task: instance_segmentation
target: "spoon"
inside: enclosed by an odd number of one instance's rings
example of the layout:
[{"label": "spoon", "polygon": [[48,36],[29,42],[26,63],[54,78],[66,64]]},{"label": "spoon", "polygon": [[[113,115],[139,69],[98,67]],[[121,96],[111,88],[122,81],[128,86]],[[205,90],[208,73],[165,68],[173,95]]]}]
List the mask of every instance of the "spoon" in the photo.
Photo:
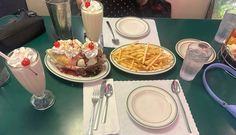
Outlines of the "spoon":
[{"label": "spoon", "polygon": [[172,85],[171,83],[171,88],[172,92],[174,92],[177,96],[180,103],[182,109],[184,113],[184,116],[187,128],[188,128],[189,133],[192,133],[192,131],[191,131],[189,123],[187,119],[186,112],[185,111],[182,103],[179,96],[180,90],[180,86],[178,82],[179,81],[173,80]]},{"label": "spoon", "polygon": [[108,102],[109,96],[110,98],[113,94],[113,88],[111,84],[107,84],[105,91],[106,103],[105,108],[106,106],[104,114],[103,117],[104,115],[103,119],[103,123],[107,122],[106,121],[108,106]]},{"label": "spoon", "polygon": [[112,41],[115,45],[119,45],[119,39],[115,38],[115,36],[113,32],[112,28],[109,22],[110,21],[106,21],[107,24],[111,32],[113,37]]}]

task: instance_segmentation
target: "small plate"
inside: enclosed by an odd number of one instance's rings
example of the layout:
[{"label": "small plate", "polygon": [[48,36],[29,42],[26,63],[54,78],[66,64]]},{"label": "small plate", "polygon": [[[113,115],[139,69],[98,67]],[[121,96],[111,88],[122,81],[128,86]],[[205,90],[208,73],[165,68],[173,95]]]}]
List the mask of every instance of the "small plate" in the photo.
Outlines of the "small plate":
[{"label": "small plate", "polygon": [[129,115],[135,122],[144,127],[152,129],[158,129],[165,128],[171,125],[176,119],[178,114],[178,110],[177,105],[173,97],[166,91],[158,87],[152,86],[142,86],[133,90],[128,96],[126,104],[127,108],[127,111]]},{"label": "small plate", "polygon": [[206,64],[212,63],[215,59],[216,57],[216,53],[214,49],[212,48],[210,44],[204,41],[203,41],[196,39],[189,38],[187,39],[183,39],[177,42],[176,46],[175,47],[177,53],[180,57],[184,59],[186,52],[187,49],[189,44],[194,42],[198,42],[199,41],[207,43],[211,48],[213,53],[212,54]]},{"label": "small plate", "polygon": [[104,78],[109,74],[110,70],[110,64],[108,60],[106,61],[105,66],[105,70],[100,73],[97,75],[92,77],[88,77],[76,76],[71,75],[60,72],[57,68],[53,63],[51,63],[49,59],[50,59],[48,55],[46,55],[44,59],[44,62],[49,71],[53,73],[55,75],[63,79],[74,82],[81,82],[79,83],[94,82],[100,80]]},{"label": "small plate", "polygon": [[136,38],[143,37],[149,34],[150,30],[148,23],[142,19],[135,17],[125,17],[120,19],[116,22],[115,27],[117,32],[121,35],[125,37],[132,38]]},{"label": "small plate", "polygon": [[116,50],[124,48],[132,44],[126,44],[114,49],[113,50],[110,54],[110,60],[113,65],[119,69],[123,71],[131,74],[140,75],[155,75],[167,72],[168,71],[174,67],[176,63],[176,58],[174,54],[168,49],[161,46],[159,46],[154,44],[150,44],[148,45],[153,45],[161,48],[164,49],[164,53],[170,54],[172,56],[173,60],[171,64],[169,64],[171,65],[167,67],[162,69],[151,71],[134,71],[129,69],[122,66],[114,60],[112,56],[113,52],[117,51]]}]

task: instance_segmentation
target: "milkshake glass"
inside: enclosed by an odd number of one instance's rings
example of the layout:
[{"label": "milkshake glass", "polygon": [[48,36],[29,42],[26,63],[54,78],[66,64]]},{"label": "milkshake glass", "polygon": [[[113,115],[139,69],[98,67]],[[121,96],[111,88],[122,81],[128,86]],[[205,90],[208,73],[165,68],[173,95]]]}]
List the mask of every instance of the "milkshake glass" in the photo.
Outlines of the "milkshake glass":
[{"label": "milkshake glass", "polygon": [[35,49],[22,47],[17,49],[16,49],[9,53],[9,58],[6,63],[9,68],[15,77],[20,83],[23,87],[33,95],[31,98],[31,103],[34,107],[35,109],[39,110],[43,110],[47,109],[53,105],[54,103],[54,95],[49,91],[45,89],[46,87],[45,76],[43,66],[41,62],[40,56],[38,52]]},{"label": "milkshake glass", "polygon": [[90,41],[98,42],[100,36],[102,32],[103,13],[103,6],[100,2],[96,1],[90,1],[90,5],[88,6],[85,1],[85,3],[82,3],[81,8],[81,14],[84,27],[86,34]]}]

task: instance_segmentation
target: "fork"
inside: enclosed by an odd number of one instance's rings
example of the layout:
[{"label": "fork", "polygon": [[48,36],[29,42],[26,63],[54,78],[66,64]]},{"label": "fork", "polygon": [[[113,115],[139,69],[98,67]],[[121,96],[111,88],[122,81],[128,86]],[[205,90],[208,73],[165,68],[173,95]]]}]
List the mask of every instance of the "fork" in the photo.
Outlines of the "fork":
[{"label": "fork", "polygon": [[99,90],[94,90],[92,96],[92,98],[91,98],[93,106],[92,113],[91,115],[89,128],[88,135],[93,135],[93,130],[94,120],[95,116],[94,118],[95,114],[94,116],[96,104],[98,103],[100,97],[100,93]]}]

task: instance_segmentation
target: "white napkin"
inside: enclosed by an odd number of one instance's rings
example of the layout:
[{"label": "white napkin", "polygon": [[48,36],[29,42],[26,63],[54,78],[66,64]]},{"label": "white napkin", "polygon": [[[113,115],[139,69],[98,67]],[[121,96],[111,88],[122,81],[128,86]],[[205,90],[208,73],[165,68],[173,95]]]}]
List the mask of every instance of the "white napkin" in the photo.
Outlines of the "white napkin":
[{"label": "white napkin", "polygon": [[[116,95],[117,105],[119,117],[120,125],[120,135],[171,135],[200,135],[196,126],[190,110],[188,104],[186,100],[183,92],[181,87],[181,93],[179,93],[180,98],[186,112],[187,118],[189,122],[192,132],[191,134],[188,132],[186,124],[184,118],[180,103],[177,97],[171,90],[171,84],[173,80],[155,80],[151,81],[115,81],[114,83]],[[171,95],[175,100],[178,106],[178,116],[176,120],[173,124],[166,128],[162,129],[150,129],[144,128],[135,123],[129,116],[127,112],[126,105],[127,96],[128,96],[131,91],[138,87],[144,85],[151,85],[159,87],[169,92]]]},{"label": "white napkin", "polygon": [[132,39],[126,38],[118,34],[115,29],[115,25],[116,21],[120,18],[108,18],[104,17],[103,22],[103,33],[104,47],[115,48],[120,46],[118,45],[114,45],[112,42],[112,38],[113,38],[111,33],[106,23],[106,21],[109,21],[110,23],[116,38],[118,38],[120,41],[120,45],[122,45],[130,43],[137,42],[150,43],[158,45],[160,45],[159,37],[158,34],[155,21],[152,19],[143,19],[149,24],[150,28],[150,32],[149,35],[146,36],[138,39]]},{"label": "white napkin", "polygon": [[[106,122],[104,125],[102,122],[103,116],[105,109],[105,97],[104,95],[103,103],[102,107],[100,120],[98,129],[93,131],[93,134],[96,135],[116,134],[118,134],[120,130],[118,117],[116,101],[116,95],[115,91],[114,91],[112,96],[109,99],[107,117]],[[99,82],[89,83],[84,83],[83,88],[83,118],[84,134],[87,134],[92,111],[92,103],[91,99],[92,95],[94,89],[100,89],[101,81],[97,81]],[[113,87],[113,79],[107,79],[107,83],[110,83]],[[113,88],[114,90],[114,87]]]}]

